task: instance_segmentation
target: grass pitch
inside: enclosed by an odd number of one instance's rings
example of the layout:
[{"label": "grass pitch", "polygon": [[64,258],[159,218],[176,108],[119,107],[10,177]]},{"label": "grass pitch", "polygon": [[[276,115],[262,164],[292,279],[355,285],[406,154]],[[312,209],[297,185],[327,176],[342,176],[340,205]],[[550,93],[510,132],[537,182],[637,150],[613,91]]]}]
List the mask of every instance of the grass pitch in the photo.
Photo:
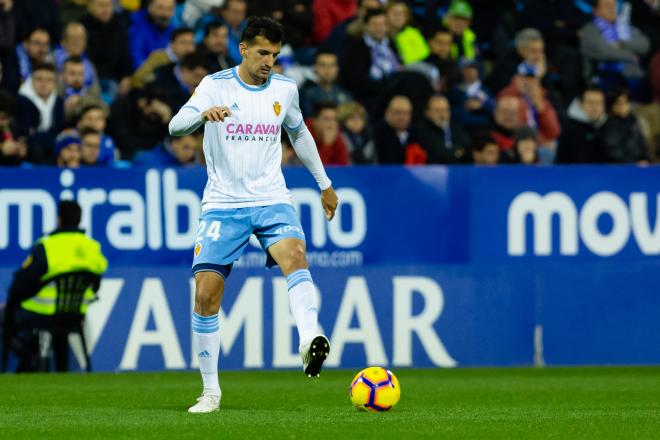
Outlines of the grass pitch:
[{"label": "grass pitch", "polygon": [[391,412],[377,414],[357,412],[351,405],[347,395],[347,387],[355,371],[324,371],[319,380],[309,380],[300,372],[221,372],[223,398],[220,412],[203,415],[189,415],[186,411],[198,395],[201,379],[197,373],[159,373],[15,375],[0,376],[0,437],[13,439],[42,438],[53,439],[123,438],[320,439],[521,438],[660,438],[660,368],[594,368],[395,370],[402,387],[401,401]]}]

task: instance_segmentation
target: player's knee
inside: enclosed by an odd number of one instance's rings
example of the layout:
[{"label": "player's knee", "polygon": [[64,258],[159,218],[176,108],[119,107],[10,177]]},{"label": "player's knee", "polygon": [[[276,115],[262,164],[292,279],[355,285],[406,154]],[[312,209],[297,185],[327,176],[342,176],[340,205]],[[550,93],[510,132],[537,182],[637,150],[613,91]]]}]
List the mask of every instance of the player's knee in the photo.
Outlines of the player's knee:
[{"label": "player's knee", "polygon": [[286,272],[307,268],[306,253],[304,247],[300,246],[295,246],[288,250],[282,269]]},{"label": "player's knee", "polygon": [[195,311],[203,315],[216,314],[219,310],[224,284],[224,280],[220,277],[214,274],[200,273],[196,275],[197,283],[196,282],[195,302]]}]

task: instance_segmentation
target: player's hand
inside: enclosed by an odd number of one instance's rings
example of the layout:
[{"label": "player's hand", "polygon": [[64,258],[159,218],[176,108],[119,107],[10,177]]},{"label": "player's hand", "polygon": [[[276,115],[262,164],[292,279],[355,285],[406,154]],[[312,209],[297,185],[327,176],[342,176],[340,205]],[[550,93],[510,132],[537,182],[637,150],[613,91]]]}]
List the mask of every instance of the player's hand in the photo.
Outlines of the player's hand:
[{"label": "player's hand", "polygon": [[203,112],[202,113],[202,120],[205,122],[223,122],[225,118],[232,116],[229,108],[222,106],[217,106],[209,109]]},{"label": "player's hand", "polygon": [[331,186],[321,192],[321,200],[325,215],[329,222],[334,218],[336,209],[338,205],[338,197]]}]

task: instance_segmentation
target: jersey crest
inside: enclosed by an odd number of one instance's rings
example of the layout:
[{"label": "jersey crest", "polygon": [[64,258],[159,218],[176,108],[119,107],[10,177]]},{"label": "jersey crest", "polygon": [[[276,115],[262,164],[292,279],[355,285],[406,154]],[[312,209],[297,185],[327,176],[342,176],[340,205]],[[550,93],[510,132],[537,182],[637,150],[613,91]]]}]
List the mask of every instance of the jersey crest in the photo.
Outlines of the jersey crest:
[{"label": "jersey crest", "polygon": [[275,101],[273,105],[274,113],[275,111],[276,116],[279,116],[281,111],[281,106],[279,102],[280,101]]}]

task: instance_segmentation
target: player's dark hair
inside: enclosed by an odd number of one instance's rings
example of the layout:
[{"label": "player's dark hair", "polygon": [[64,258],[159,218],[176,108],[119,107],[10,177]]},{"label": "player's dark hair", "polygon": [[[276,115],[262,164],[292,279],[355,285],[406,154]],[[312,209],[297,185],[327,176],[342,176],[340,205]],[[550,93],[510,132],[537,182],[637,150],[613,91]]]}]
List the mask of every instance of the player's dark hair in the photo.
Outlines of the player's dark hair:
[{"label": "player's dark hair", "polygon": [[209,23],[204,27],[203,38],[207,38],[209,34],[215,30],[223,27],[227,27],[227,25],[223,23],[215,21]]},{"label": "player's dark hair", "polygon": [[38,71],[40,70],[44,70],[49,71],[55,74],[57,73],[55,66],[51,63],[37,63],[37,64],[33,66],[32,73],[33,74]]},{"label": "player's dark hair", "polygon": [[314,58],[314,62],[315,64],[318,60],[320,56],[327,55],[331,55],[335,57],[337,57],[337,54],[327,49],[319,49],[315,54]]},{"label": "player's dark hair", "polygon": [[63,66],[63,67],[70,63],[77,64],[82,64],[84,63],[83,59],[79,56],[75,55],[71,56],[70,56],[64,61]]},{"label": "player's dark hair", "polygon": [[185,27],[181,27],[183,28],[178,28],[172,31],[172,33],[170,37],[170,42],[174,42],[179,36],[187,34],[191,34],[195,35],[192,29]]},{"label": "player's dark hair", "polygon": [[80,223],[81,217],[81,208],[77,202],[73,200],[61,200],[58,205],[58,217],[60,221],[60,227],[65,228],[73,228],[77,227]]},{"label": "player's dark hair", "polygon": [[316,103],[315,103],[313,107],[313,117],[315,118],[319,116],[324,110],[331,109],[336,111],[337,109],[337,105],[335,102],[331,101],[320,101]]},{"label": "player's dark hair", "polygon": [[252,16],[247,19],[246,25],[241,35],[240,42],[252,43],[257,36],[263,37],[272,43],[281,43],[283,38],[283,29],[282,25],[270,17],[260,16]]},{"label": "player's dark hair", "polygon": [[363,23],[367,24],[372,18],[377,16],[386,15],[386,12],[384,8],[368,8],[366,12],[363,21]]}]

